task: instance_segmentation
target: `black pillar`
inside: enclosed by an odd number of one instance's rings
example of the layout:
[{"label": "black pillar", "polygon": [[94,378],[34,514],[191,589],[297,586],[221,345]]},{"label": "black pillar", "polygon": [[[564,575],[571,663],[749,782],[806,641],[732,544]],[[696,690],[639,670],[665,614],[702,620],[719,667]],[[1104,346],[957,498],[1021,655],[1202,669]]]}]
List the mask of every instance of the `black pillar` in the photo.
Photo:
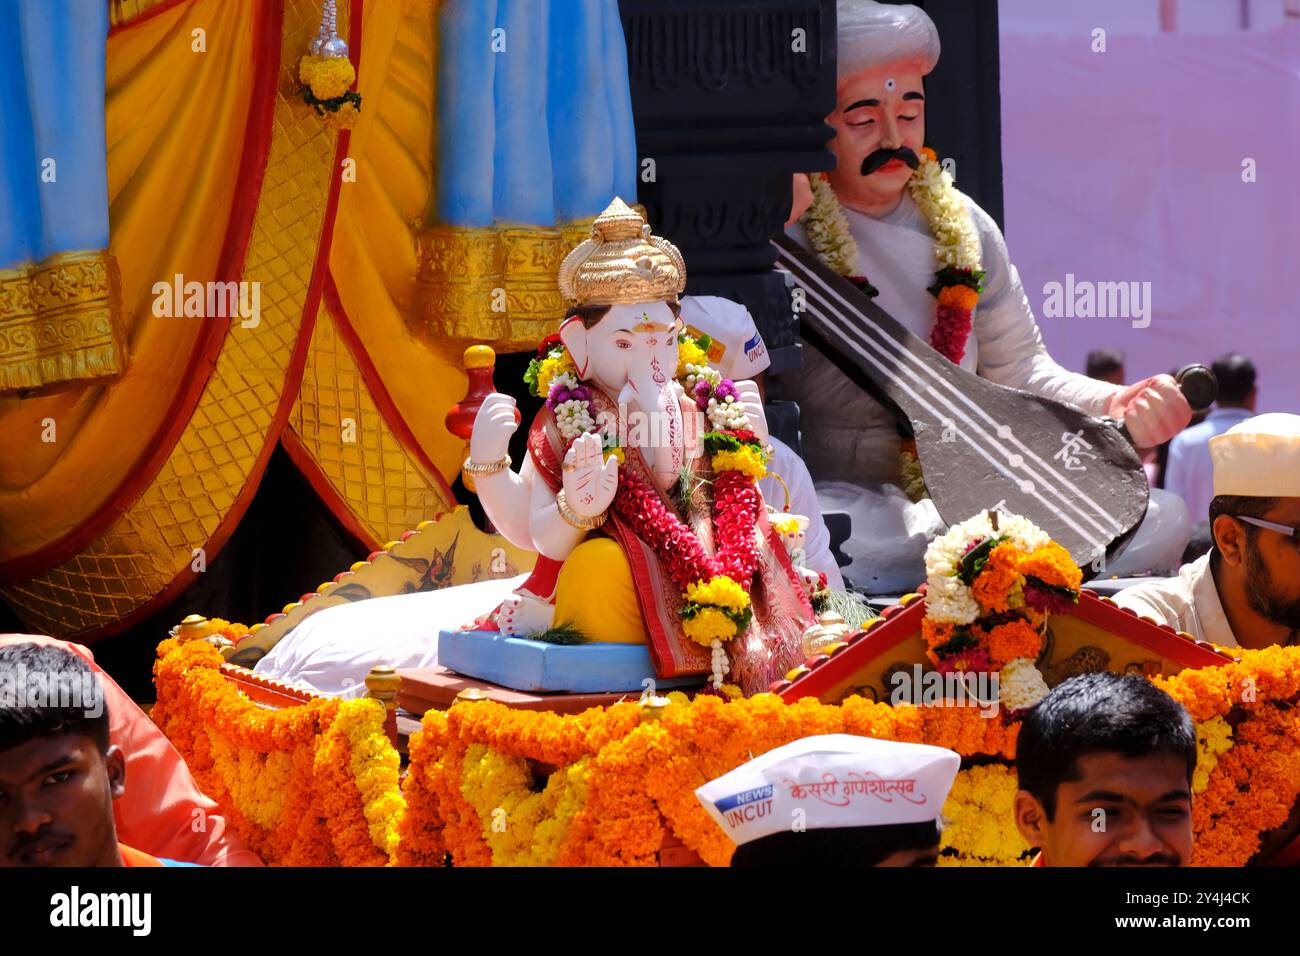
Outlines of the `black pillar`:
[{"label": "black pillar", "polygon": [[[697,0],[621,0],[637,138],[638,196],[655,231],[680,246],[688,269],[687,293],[717,295],[743,303],[753,315],[771,356],[769,398],[779,393],[779,377],[800,367],[798,326],[783,275],[772,270],[775,258],[768,241],[782,230],[791,207],[791,174],[829,170],[835,159],[824,146],[833,133],[823,120],[833,107],[835,94],[835,0],[736,0],[710,3]],[[797,409],[776,404],[768,409],[773,431],[797,446]]]}]

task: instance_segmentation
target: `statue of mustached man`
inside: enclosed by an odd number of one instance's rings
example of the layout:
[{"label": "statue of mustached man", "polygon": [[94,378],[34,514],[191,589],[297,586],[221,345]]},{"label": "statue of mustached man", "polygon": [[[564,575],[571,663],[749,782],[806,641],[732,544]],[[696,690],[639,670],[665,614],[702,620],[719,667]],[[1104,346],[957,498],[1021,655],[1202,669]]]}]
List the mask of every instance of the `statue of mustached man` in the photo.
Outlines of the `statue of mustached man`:
[{"label": "statue of mustached man", "polygon": [[[1152,447],[1171,438],[1190,421],[1191,409],[1171,376],[1158,375],[1121,387],[1063,369],[1048,353],[1003,236],[993,219],[958,188],[932,149],[926,148],[926,77],[940,56],[940,36],[931,18],[917,6],[861,0],[837,0],[837,105],[827,118],[837,165],[829,174],[794,177],[795,201],[789,235],[859,287],[888,313],[949,360],[989,380],[1072,405],[1087,413],[1123,421],[1138,448]],[[846,550],[863,554],[852,576],[876,594],[907,591],[924,577],[923,553],[927,541],[943,524],[924,491],[914,451],[900,436],[894,415],[857,386],[815,347],[805,344],[803,373],[790,386],[803,413],[805,457],[818,481],[843,481],[857,487],[843,492],[854,508],[854,540]]]},{"label": "statue of mustached man", "polygon": [[757,482],[765,473],[767,426],[756,384],[726,380],[708,366],[704,350],[682,330],[678,301],[686,280],[683,257],[673,244],[652,234],[642,216],[617,198],[594,222],[591,236],[568,254],[559,271],[559,287],[570,307],[556,335],[544,341],[527,375],[530,387],[547,402],[530,427],[527,458],[517,475],[509,470],[506,449],[515,425],[513,400],[497,392],[487,398],[477,415],[471,439],[470,467],[485,511],[503,535],[541,554],[536,571],[495,614],[501,632],[523,636],[564,633],[564,641],[647,643],[660,678],[707,673],[714,688],[735,684],[745,694],[760,692],[801,660],[800,635],[813,618],[805,589],[768,517]]}]

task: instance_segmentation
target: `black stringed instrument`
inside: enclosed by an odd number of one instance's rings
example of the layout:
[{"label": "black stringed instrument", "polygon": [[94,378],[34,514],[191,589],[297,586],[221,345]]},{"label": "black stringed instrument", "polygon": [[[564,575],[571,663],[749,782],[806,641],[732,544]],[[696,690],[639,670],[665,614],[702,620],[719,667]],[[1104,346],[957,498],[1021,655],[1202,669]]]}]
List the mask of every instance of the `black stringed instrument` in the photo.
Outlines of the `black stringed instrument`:
[{"label": "black stringed instrument", "polygon": [[[778,267],[790,273],[804,293],[803,334],[850,377],[896,413],[913,434],[928,493],[945,523],[960,522],[985,509],[1006,510],[1026,516],[1066,548],[1088,575],[1099,573],[1133,533],[1145,514],[1150,490],[1141,462],[1123,427],[1112,420],[1094,417],[1066,404],[994,383],[954,364],[899,323],[851,283],[784,235],[775,241]],[[1215,398],[1213,376],[1201,365],[1180,374],[1180,384],[1193,407],[1205,407]]]}]

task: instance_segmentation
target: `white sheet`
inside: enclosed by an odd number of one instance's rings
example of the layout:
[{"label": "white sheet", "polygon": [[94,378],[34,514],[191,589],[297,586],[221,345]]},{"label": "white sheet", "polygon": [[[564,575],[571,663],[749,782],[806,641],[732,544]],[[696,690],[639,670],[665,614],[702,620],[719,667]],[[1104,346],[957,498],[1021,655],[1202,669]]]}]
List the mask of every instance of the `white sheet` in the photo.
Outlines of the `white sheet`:
[{"label": "white sheet", "polygon": [[511,578],[464,585],[435,591],[376,598],[330,608],[314,614],[284,636],[254,668],[257,672],[295,683],[326,695],[349,697],[365,695],[364,677],[373,666],[387,664],[397,668],[436,666],[438,631],[464,626],[497,606],[527,578],[526,574]]}]

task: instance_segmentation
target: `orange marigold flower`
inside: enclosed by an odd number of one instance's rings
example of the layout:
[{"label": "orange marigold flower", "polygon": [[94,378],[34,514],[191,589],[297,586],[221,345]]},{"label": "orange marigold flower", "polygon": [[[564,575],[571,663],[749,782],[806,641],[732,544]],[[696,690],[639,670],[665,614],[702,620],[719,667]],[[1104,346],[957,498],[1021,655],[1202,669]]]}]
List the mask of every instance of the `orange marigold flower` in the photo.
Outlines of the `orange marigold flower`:
[{"label": "orange marigold flower", "polygon": [[1010,609],[1009,600],[1012,594],[1024,581],[1018,569],[1020,553],[1013,543],[1005,542],[992,549],[984,567],[972,585],[972,592],[975,599],[986,613],[1001,613]]},{"label": "orange marigold flower", "polygon": [[938,304],[959,308],[969,312],[974,310],[978,302],[979,294],[973,289],[965,285],[951,285],[941,289],[938,299]]},{"label": "orange marigold flower", "polygon": [[1037,659],[1042,647],[1042,637],[1024,621],[1012,621],[994,627],[988,632],[987,645],[990,657],[998,667],[1018,658]]},{"label": "orange marigold flower", "polygon": [[1021,560],[1019,571],[1027,577],[1033,577],[1049,585],[1077,590],[1082,583],[1082,573],[1068,553],[1061,545],[1051,542],[1046,545],[1037,548]]}]

